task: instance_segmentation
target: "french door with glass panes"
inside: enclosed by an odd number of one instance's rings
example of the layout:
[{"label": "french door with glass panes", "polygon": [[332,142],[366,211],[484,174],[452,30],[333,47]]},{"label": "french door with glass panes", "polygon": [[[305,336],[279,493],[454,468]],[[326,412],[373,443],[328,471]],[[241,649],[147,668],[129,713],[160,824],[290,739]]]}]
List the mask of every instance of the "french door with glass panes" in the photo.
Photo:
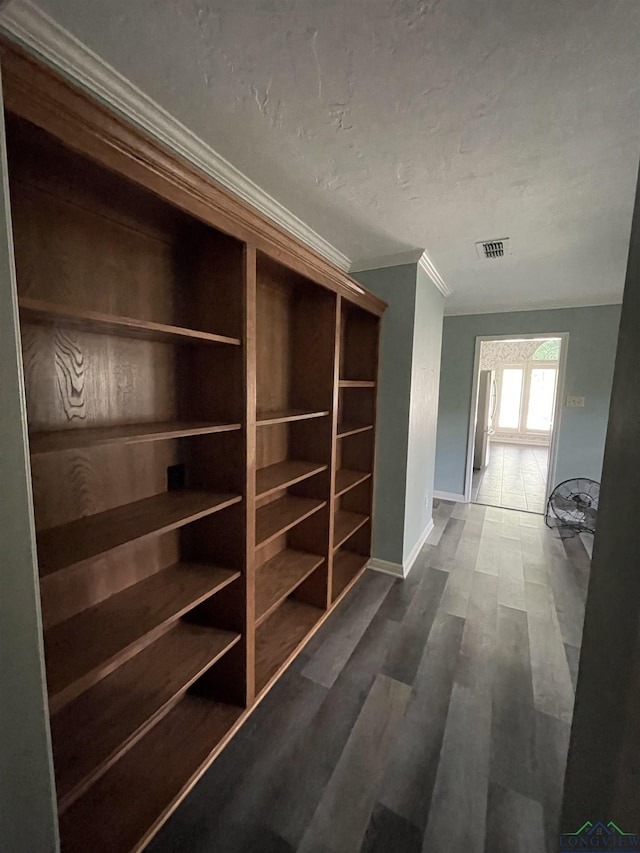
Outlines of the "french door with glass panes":
[{"label": "french door with glass panes", "polygon": [[531,361],[529,362],[501,365],[497,370],[497,406],[494,426],[496,437],[501,437],[534,441],[537,439],[545,442],[549,439],[553,425],[558,361]]}]

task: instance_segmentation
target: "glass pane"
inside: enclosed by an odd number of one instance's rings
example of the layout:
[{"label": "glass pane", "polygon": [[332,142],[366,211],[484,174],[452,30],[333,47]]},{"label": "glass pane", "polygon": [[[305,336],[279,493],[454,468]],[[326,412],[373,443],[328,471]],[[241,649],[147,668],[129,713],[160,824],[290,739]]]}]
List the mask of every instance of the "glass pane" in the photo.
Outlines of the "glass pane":
[{"label": "glass pane", "polygon": [[527,430],[550,431],[552,425],[556,375],[556,368],[533,368],[531,374],[531,381],[526,424]]},{"label": "glass pane", "polygon": [[548,361],[559,360],[560,348],[560,339],[553,339],[541,343],[534,353],[532,357],[535,360],[546,360]]},{"label": "glass pane", "polygon": [[498,426],[505,429],[518,429],[519,427],[521,401],[523,378],[523,370],[520,368],[505,368],[502,373],[502,385]]}]

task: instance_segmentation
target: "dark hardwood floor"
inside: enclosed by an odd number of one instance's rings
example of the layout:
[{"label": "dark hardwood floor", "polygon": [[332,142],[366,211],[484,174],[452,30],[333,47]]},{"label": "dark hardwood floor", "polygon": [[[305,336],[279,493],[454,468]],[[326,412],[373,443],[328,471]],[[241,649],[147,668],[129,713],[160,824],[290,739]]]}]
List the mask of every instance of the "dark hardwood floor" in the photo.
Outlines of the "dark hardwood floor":
[{"label": "dark hardwood floor", "polygon": [[180,851],[199,853],[456,853],[543,853],[557,850],[558,821],[590,560],[579,537],[565,539],[546,529],[541,516],[491,507],[440,502],[434,513],[435,529],[406,581],[369,571],[321,629],[149,846],[153,853]]}]

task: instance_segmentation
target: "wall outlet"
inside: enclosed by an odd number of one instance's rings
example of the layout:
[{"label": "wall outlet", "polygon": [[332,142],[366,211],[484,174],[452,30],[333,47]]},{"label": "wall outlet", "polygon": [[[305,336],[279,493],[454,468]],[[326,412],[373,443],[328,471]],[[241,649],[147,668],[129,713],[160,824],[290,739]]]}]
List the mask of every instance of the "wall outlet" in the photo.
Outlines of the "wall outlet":
[{"label": "wall outlet", "polygon": [[585,404],[585,396],[567,396],[566,401],[566,407],[578,407],[582,408]]},{"label": "wall outlet", "polygon": [[429,496],[430,495],[426,494],[424,500],[424,504],[425,508],[428,508],[429,504]]}]

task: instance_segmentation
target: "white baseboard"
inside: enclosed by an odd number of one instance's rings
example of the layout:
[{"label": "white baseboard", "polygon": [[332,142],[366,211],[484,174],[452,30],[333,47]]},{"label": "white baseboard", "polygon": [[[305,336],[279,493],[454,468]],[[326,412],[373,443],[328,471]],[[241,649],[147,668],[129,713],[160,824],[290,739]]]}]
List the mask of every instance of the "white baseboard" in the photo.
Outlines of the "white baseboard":
[{"label": "white baseboard", "polygon": [[434,528],[434,524],[433,519],[430,519],[411,552],[403,564],[388,561],[373,557],[369,559],[368,568],[373,570],[394,576],[402,579],[406,578],[413,566],[428,537]]},{"label": "white baseboard", "polygon": [[371,557],[368,563],[368,568],[386,574],[403,579],[405,577],[402,564]]},{"label": "white baseboard", "polygon": [[434,528],[434,523],[433,518],[431,518],[419,538],[408,557],[404,562],[404,578],[408,575],[414,564],[428,537]]},{"label": "white baseboard", "polygon": [[434,491],[433,496],[435,499],[442,500],[457,502],[467,502],[464,494],[458,493],[454,493],[442,491]]}]

